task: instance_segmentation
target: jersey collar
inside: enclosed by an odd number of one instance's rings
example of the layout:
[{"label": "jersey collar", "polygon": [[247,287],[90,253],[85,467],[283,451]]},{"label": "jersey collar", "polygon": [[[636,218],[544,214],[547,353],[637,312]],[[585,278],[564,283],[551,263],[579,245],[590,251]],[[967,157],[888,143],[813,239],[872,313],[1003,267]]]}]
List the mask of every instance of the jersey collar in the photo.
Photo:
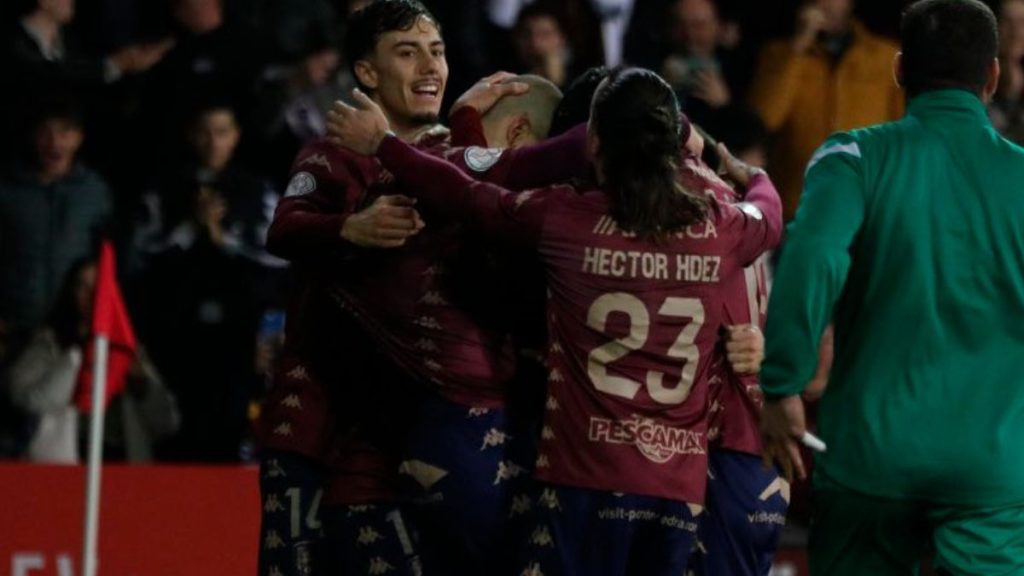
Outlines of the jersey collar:
[{"label": "jersey collar", "polygon": [[992,125],[984,104],[978,96],[966,90],[956,89],[947,89],[926,92],[915,97],[908,103],[907,114],[918,117],[925,118],[951,114],[960,116],[967,115],[971,121],[979,122],[986,126]]}]

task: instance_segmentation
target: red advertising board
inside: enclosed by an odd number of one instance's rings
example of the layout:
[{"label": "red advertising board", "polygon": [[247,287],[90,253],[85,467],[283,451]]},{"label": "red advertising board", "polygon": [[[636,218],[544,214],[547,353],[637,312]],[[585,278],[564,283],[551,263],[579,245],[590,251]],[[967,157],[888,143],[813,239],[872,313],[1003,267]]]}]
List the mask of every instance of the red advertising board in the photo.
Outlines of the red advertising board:
[{"label": "red advertising board", "polygon": [[[259,522],[258,474],[255,467],[114,466],[106,466],[103,471],[99,547],[99,576],[245,576],[256,574]],[[3,496],[0,512],[0,576],[80,576],[85,472],[83,467],[0,463],[0,492]],[[779,576],[806,576],[806,555],[800,550],[780,550],[773,573]]]},{"label": "red advertising board", "polygon": [[[99,575],[108,576],[250,575],[256,573],[259,520],[258,473],[253,467],[106,466],[103,471],[99,545]],[[83,467],[0,464],[0,494],[4,495],[0,520],[0,574],[14,576],[79,576],[81,558],[85,476]]]}]

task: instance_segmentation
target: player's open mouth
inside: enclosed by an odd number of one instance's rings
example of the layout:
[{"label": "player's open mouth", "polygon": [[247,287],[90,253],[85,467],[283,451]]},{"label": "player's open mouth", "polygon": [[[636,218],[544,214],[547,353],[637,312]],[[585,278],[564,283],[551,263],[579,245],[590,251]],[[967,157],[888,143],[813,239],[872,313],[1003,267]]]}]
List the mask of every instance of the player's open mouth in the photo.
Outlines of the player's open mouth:
[{"label": "player's open mouth", "polygon": [[414,84],[412,90],[413,94],[419,99],[427,100],[432,102],[438,99],[441,90],[440,83],[436,81],[427,81]]}]

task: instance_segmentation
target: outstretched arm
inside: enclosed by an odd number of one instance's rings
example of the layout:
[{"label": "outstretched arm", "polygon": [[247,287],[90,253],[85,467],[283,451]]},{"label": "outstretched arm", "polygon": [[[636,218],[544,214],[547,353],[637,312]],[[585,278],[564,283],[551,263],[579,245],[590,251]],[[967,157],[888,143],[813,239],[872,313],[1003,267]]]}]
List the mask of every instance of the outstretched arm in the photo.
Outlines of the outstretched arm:
[{"label": "outstretched arm", "polygon": [[331,114],[336,128],[331,138],[335,144],[363,155],[376,155],[386,169],[404,184],[409,193],[433,209],[448,216],[472,223],[485,234],[504,237],[515,241],[533,243],[539,238],[544,216],[543,203],[545,195],[543,191],[535,191],[518,194],[499,186],[474,180],[446,161],[419,152],[390,133],[386,118],[378,106],[361,92],[356,92],[355,97],[361,108],[357,109],[343,104],[336,105]]}]

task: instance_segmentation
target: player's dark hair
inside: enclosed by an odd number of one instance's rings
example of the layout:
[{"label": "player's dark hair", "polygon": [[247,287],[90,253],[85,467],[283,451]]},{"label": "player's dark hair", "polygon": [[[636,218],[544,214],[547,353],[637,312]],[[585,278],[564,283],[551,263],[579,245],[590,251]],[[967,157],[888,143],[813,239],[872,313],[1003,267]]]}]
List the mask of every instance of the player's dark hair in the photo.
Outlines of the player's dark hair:
[{"label": "player's dark hair", "polygon": [[609,74],[609,70],[603,66],[589,68],[574,80],[563,94],[562,100],[556,108],[554,113],[549,137],[557,136],[568,131],[578,125],[587,122],[594,94],[601,83]]},{"label": "player's dark hair", "polygon": [[945,89],[964,89],[980,95],[987,82],[989,67],[998,54],[998,21],[991,9],[979,0],[921,0],[910,6],[903,15],[901,29],[903,60],[903,84],[910,97],[929,91]]},{"label": "player's dark hair", "polygon": [[660,240],[704,218],[708,210],[707,200],[686,190],[678,183],[677,174],[680,151],[680,131],[683,124],[678,102],[671,87],[653,71],[639,68],[623,68],[612,72],[594,97],[591,121],[600,142],[599,158],[605,179],[603,188],[611,196],[611,211],[620,228],[646,239]]},{"label": "player's dark hair", "polygon": [[[441,25],[428,9],[417,0],[375,0],[362,9],[352,14],[348,20],[344,42],[344,51],[353,76],[358,84],[358,76],[355,72],[355,63],[373,53],[381,36],[389,32],[410,30],[420,18],[427,18],[441,30]],[[360,85],[365,91],[367,87]]]}]

